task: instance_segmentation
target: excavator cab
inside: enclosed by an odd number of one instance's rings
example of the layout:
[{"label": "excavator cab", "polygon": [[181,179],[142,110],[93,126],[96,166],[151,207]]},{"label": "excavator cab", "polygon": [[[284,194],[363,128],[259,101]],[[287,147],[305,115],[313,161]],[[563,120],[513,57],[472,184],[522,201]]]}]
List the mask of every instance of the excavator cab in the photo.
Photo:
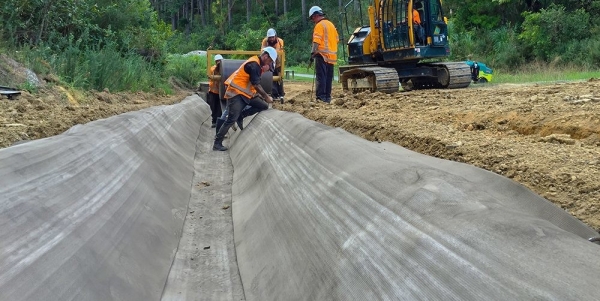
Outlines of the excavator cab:
[{"label": "excavator cab", "polygon": [[[399,82],[404,90],[434,88],[458,88],[467,87],[470,83],[470,67],[463,62],[449,63],[432,62],[444,60],[450,53],[447,20],[443,13],[442,1],[438,0],[374,0],[368,8],[368,24],[355,29],[347,42],[348,66],[340,66],[340,79],[344,88],[357,92],[365,90],[378,91],[391,93],[399,90]],[[423,63],[424,59],[430,63]]]},{"label": "excavator cab", "polygon": [[[399,1],[387,0],[380,0],[375,9],[380,11],[374,24],[381,24],[378,34],[381,41],[381,51],[386,52],[394,51],[406,48],[413,48],[417,46],[426,46],[430,45],[443,50],[448,46],[448,33],[447,26],[442,11],[441,2],[438,0]],[[445,57],[446,53],[440,53]]]}]

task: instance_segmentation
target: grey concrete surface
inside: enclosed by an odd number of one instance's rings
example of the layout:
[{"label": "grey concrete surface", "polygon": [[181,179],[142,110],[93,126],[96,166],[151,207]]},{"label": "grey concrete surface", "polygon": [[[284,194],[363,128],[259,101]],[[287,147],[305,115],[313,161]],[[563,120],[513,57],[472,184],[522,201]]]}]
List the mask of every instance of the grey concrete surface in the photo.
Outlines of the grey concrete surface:
[{"label": "grey concrete surface", "polygon": [[0,300],[224,300],[599,300],[600,247],[586,240],[598,234],[557,207],[513,181],[469,165],[423,156],[390,143],[368,142],[341,130],[318,124],[293,113],[269,110],[245,120],[245,129],[234,133],[224,142],[231,150],[223,153],[210,151],[215,129],[209,129],[209,107],[195,94],[179,104],[129,113],[75,127],[61,135],[0,149]]},{"label": "grey concrete surface", "polygon": [[17,145],[0,150],[0,300],[156,300],[160,299],[181,234],[191,191],[196,140],[203,120],[210,119],[206,104],[197,97],[189,97],[179,105],[159,107],[121,115],[74,127],[61,135]]},{"label": "grey concrete surface", "polygon": [[216,301],[221,300],[245,300],[236,259],[235,249],[233,241],[233,226],[231,210],[231,188],[233,173],[233,168],[228,152],[220,152],[212,151],[212,144],[216,130],[203,125],[198,136],[194,166],[194,177],[191,197],[184,224],[182,236],[162,297],[163,301],[185,300],[189,301],[198,300]]},{"label": "grey concrete surface", "polygon": [[421,155],[392,144],[369,142],[339,129],[333,129],[287,112],[272,110],[259,114],[234,141],[230,150],[235,170],[232,195],[235,240],[238,262],[247,300],[597,300],[600,295],[600,247],[585,239],[598,234],[579,221],[516,182],[472,166]]}]

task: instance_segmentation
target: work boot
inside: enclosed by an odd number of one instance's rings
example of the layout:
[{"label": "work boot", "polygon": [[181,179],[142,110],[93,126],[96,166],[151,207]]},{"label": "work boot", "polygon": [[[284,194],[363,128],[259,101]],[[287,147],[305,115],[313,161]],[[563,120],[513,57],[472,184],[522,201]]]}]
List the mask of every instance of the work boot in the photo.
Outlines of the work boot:
[{"label": "work boot", "polygon": [[216,151],[227,151],[227,149],[226,147],[222,145],[222,140],[218,139],[215,139],[213,146],[213,150]]},{"label": "work boot", "polygon": [[217,118],[216,125],[216,133],[218,133],[221,126],[224,124],[225,120],[219,118],[218,120]]}]

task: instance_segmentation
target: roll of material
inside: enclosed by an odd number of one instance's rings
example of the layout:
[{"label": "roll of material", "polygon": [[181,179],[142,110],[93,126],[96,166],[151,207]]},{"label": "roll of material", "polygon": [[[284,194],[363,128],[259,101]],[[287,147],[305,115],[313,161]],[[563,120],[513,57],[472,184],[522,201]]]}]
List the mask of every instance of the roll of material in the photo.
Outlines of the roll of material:
[{"label": "roll of material", "polygon": [[[219,91],[221,100],[225,94],[226,88],[224,84],[225,80],[241,66],[246,60],[237,60],[223,59],[221,65],[221,80],[219,86]],[[273,85],[273,75],[271,71],[262,73],[261,78],[261,85],[267,94],[271,94]]]}]

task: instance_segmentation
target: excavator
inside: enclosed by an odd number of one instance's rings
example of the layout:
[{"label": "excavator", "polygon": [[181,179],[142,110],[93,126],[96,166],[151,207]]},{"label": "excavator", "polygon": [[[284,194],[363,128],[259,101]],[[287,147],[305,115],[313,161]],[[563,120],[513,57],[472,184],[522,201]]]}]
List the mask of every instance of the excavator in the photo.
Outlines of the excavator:
[{"label": "excavator", "polygon": [[443,88],[451,89],[468,87],[471,82],[470,67],[464,62],[440,62],[450,54],[447,20],[443,13],[441,0],[373,0],[368,8],[369,23],[354,30],[347,42],[347,54],[348,64],[339,67],[340,81],[344,89],[354,92],[366,91],[390,93],[397,92],[400,86],[405,90]]}]

